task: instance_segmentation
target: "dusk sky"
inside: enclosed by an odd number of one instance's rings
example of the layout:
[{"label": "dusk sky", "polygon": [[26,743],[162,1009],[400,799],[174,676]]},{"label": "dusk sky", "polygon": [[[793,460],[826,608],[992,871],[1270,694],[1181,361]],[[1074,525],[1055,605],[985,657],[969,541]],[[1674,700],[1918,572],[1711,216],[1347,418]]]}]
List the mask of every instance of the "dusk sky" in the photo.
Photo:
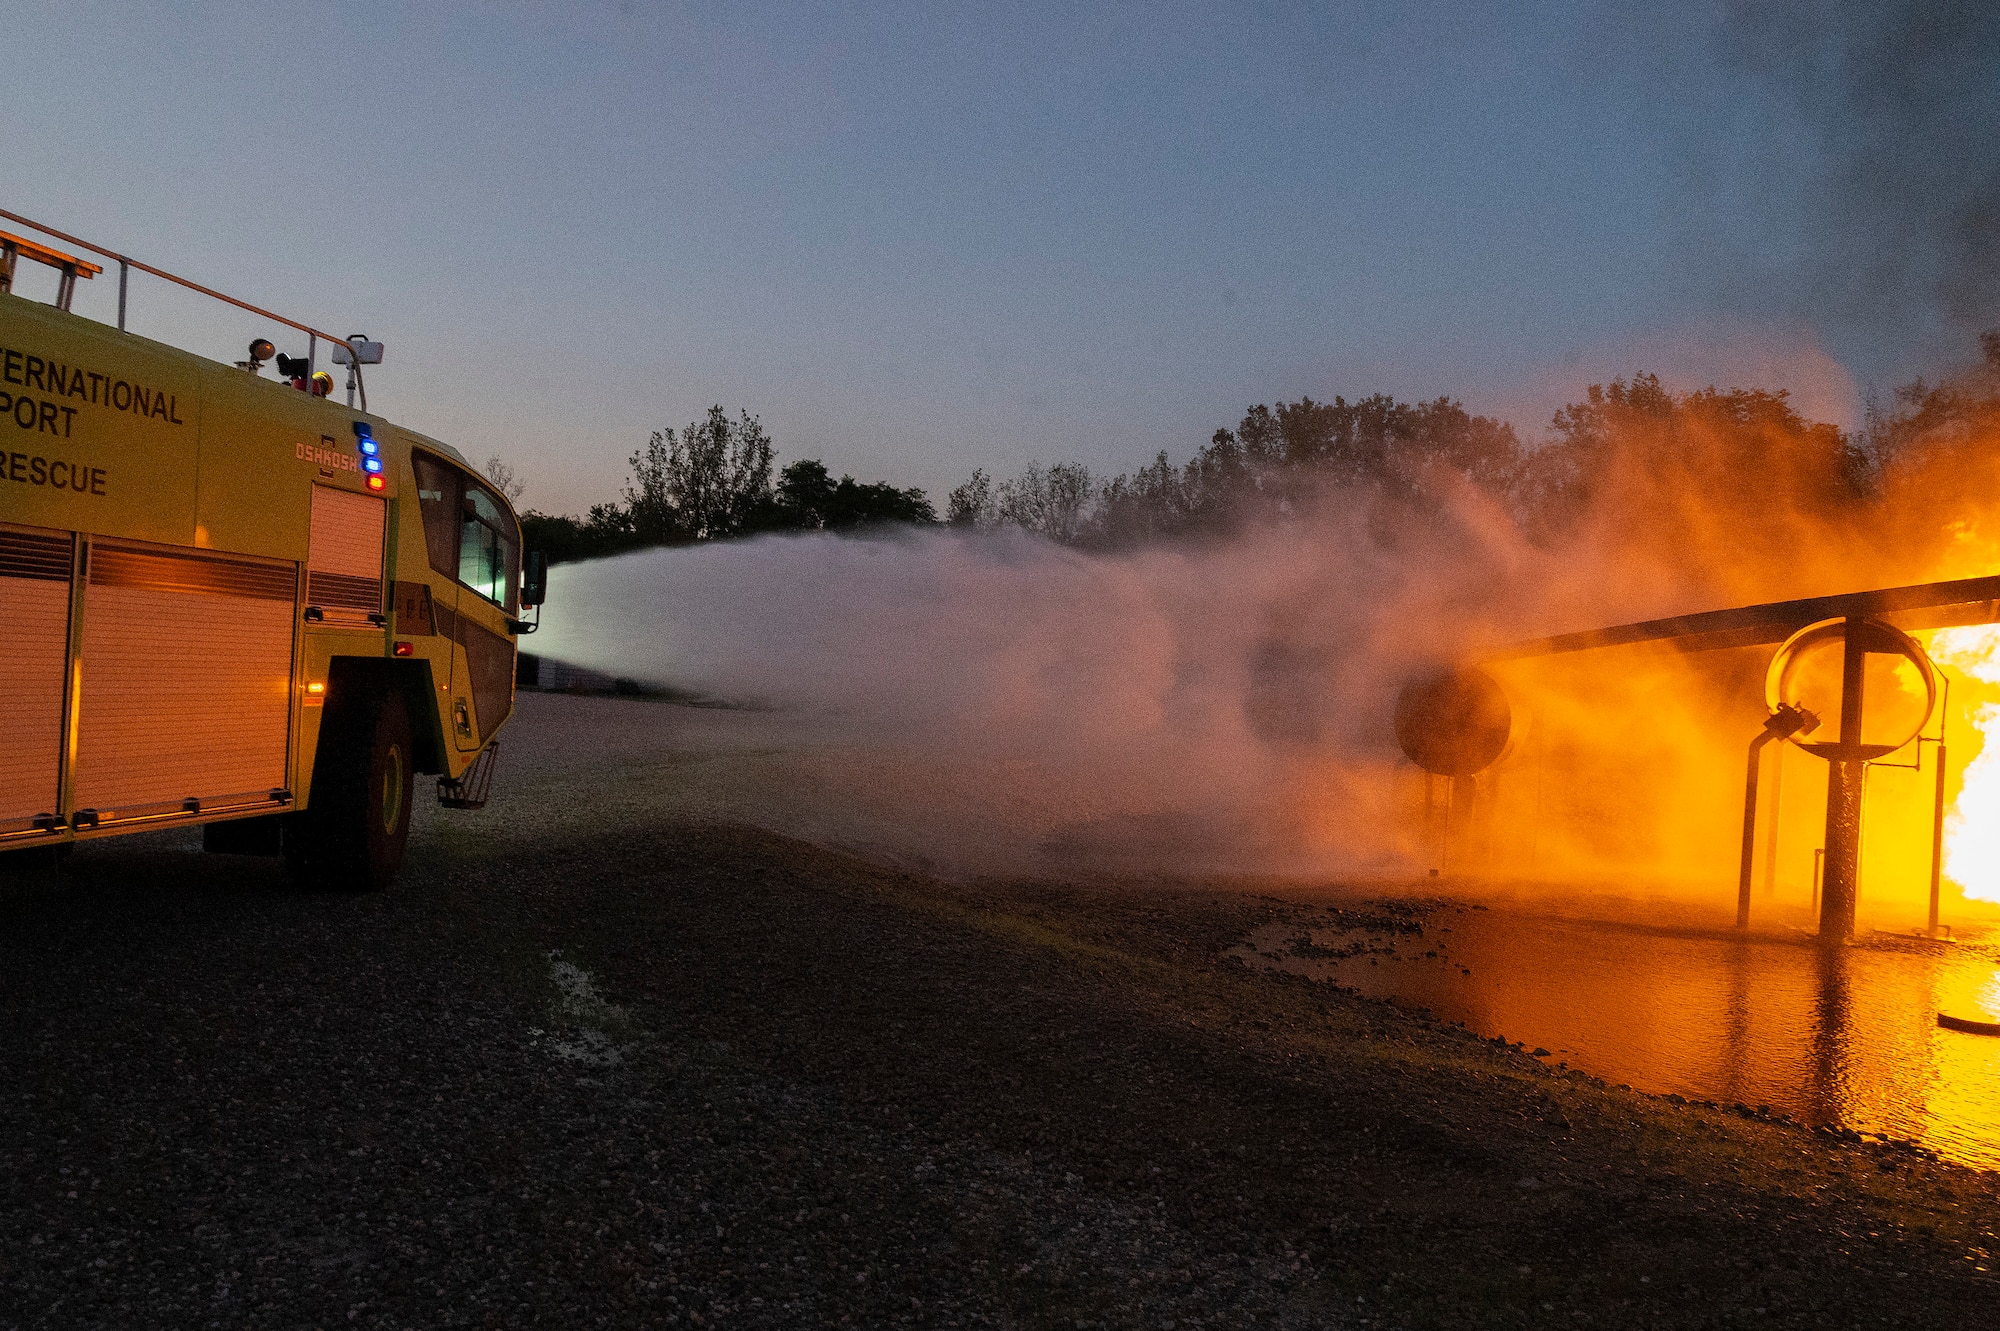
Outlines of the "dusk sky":
[{"label": "dusk sky", "polygon": [[[858,477],[945,491],[978,465],[1004,476],[1034,458],[1125,471],[1164,449],[1179,461],[1252,402],[1340,394],[1452,395],[1539,438],[1551,411],[1596,379],[1652,368],[1674,383],[1789,387],[1809,413],[1853,424],[1865,394],[1965,357],[1996,308],[1996,19],[1982,6],[1851,6],[1750,21],[1727,5],[672,6],[619,5],[12,6],[0,115],[9,149],[0,205],[298,317],[387,342],[370,406],[482,460],[498,453],[526,477],[528,507],[571,512],[617,495],[628,456],[656,426],[683,424],[714,402],[761,416],[784,460],[812,455]],[[206,315],[143,280],[134,288],[134,330],[229,360],[263,327]],[[108,315],[115,282],[99,279],[77,308]]]}]

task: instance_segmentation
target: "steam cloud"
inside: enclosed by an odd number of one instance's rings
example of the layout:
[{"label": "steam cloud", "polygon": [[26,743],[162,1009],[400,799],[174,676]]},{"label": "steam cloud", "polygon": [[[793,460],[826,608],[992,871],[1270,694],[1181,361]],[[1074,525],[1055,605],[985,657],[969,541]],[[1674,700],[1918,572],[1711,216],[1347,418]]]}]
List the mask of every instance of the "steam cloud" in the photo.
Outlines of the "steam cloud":
[{"label": "steam cloud", "polygon": [[[794,742],[843,742],[901,751],[946,782],[977,782],[995,809],[1025,797],[1057,811],[1020,829],[1043,854],[1060,845],[1087,861],[1214,868],[1408,868],[1405,822],[1380,806],[1405,788],[1383,777],[1396,761],[1389,725],[1395,691],[1416,663],[1449,657],[1501,573],[1523,559],[1507,534],[1474,513],[1456,526],[1457,542],[1392,551],[1371,535],[1358,513],[1331,512],[1308,530],[1270,531],[1231,545],[1094,557],[1013,530],[909,533],[870,540],[806,534],[654,551],[556,569],[539,649],[554,658],[654,684],[773,708]],[[952,847],[931,845],[926,853],[950,860]]]}]

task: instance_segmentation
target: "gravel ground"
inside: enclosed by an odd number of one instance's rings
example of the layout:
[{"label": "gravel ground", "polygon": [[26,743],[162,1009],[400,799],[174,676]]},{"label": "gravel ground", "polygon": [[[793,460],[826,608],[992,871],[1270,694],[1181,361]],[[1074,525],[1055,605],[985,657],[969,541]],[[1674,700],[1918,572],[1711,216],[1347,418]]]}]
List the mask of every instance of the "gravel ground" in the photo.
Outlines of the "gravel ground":
[{"label": "gravel ground", "polygon": [[[397,887],[372,898],[296,893],[269,862],[199,855],[184,834],[83,846],[60,875],[7,874],[0,948],[0,1327],[913,1326],[1993,1326],[1996,1179],[1901,1149],[1624,1092],[1320,984],[1251,971],[1223,955],[1251,929],[1324,908],[1301,897],[1127,881],[945,881],[654,800],[592,798],[593,786],[540,767],[518,773],[515,801],[470,817],[427,815]],[[567,711],[536,703],[522,725],[559,726]]]}]

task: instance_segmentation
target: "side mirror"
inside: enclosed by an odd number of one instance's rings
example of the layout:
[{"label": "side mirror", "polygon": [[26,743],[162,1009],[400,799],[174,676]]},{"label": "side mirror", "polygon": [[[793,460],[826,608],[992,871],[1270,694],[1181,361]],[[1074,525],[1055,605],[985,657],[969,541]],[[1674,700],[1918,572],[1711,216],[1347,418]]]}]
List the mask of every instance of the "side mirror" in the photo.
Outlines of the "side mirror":
[{"label": "side mirror", "polygon": [[527,553],[520,592],[520,602],[523,607],[536,607],[544,603],[547,583],[547,559],[542,551],[531,551]]}]

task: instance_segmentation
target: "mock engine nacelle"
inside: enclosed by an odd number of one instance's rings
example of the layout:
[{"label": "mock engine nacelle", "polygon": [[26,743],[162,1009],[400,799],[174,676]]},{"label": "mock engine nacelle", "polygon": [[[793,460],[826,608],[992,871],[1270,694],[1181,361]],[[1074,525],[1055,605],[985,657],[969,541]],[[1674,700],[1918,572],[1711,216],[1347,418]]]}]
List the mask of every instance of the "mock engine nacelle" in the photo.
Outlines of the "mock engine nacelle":
[{"label": "mock engine nacelle", "polygon": [[1399,695],[1394,716],[1395,735],[1404,754],[1425,771],[1446,777],[1469,777],[1489,767],[1503,756],[1512,741],[1515,719],[1513,707],[1503,689],[1489,674],[1471,666],[1433,672],[1407,683]]}]

